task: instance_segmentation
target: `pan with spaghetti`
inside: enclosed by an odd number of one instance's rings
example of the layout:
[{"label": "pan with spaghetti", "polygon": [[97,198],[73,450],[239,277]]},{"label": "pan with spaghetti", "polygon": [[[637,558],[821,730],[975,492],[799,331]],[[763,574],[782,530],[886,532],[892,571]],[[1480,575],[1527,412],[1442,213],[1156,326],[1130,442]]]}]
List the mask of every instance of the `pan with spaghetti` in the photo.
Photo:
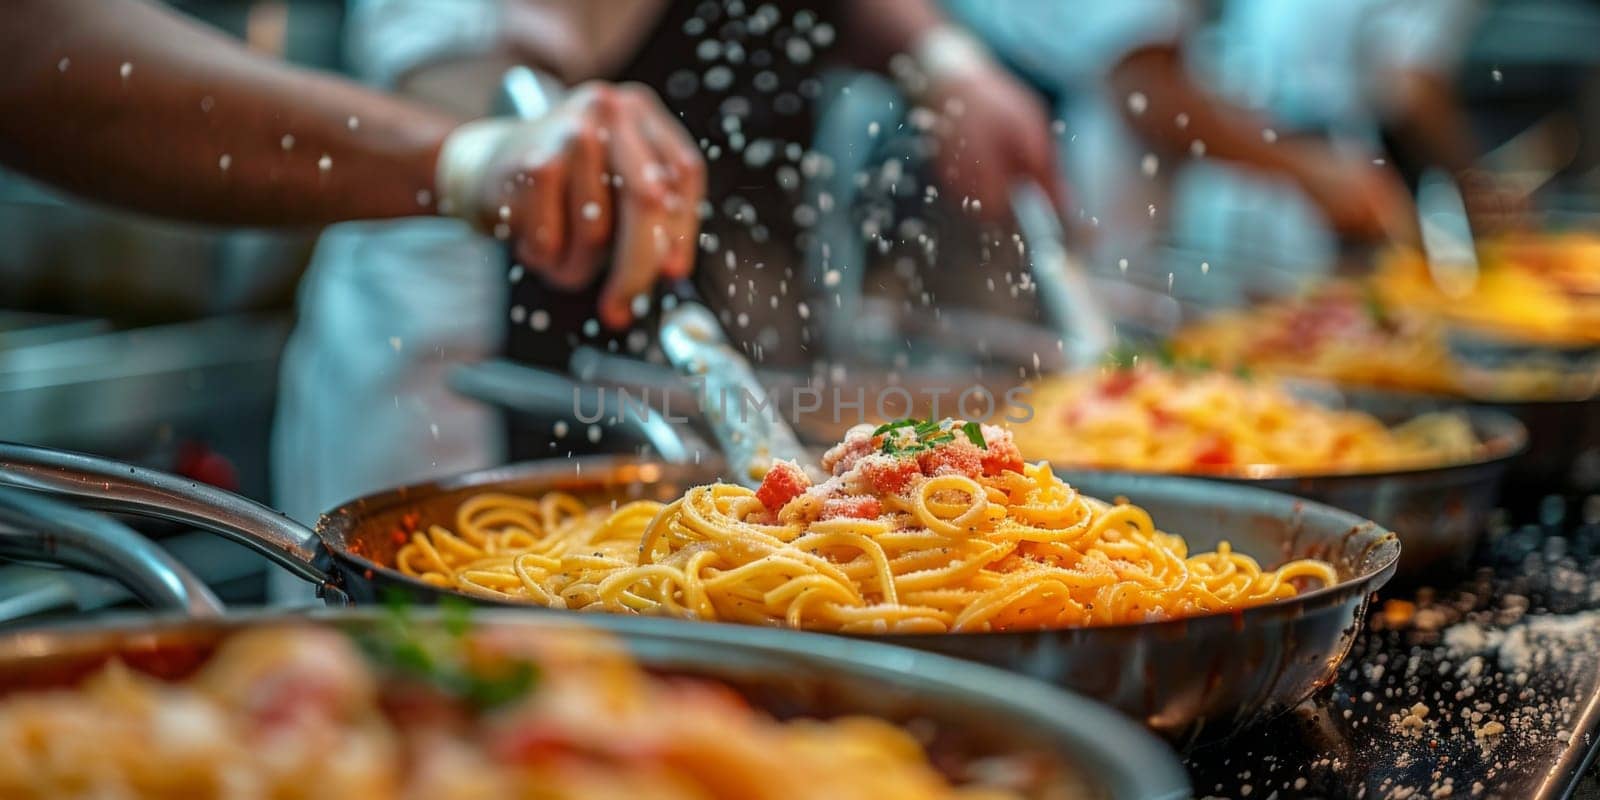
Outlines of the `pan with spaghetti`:
[{"label": "pan with spaghetti", "polygon": [[[1133,497],[1144,514],[1129,507],[1114,510],[1117,532],[1166,544],[1160,561],[1143,564],[1169,575],[1180,561],[1171,537],[1156,536],[1150,519],[1180,532],[1190,551],[1215,551],[1227,540],[1235,556],[1222,557],[1212,570],[1241,570],[1246,555],[1272,568],[1304,558],[1331,564],[1334,584],[1326,586],[1299,570],[1267,577],[1271,595],[1215,606],[1211,597],[1174,597],[1170,608],[1132,602],[1088,608],[1093,596],[1072,606],[1053,598],[1057,614],[1025,609],[1018,623],[936,631],[929,622],[946,616],[894,612],[876,623],[869,612],[847,627],[858,635],[997,665],[1079,690],[1117,707],[1179,742],[1222,735],[1290,708],[1328,681],[1352,642],[1369,595],[1392,575],[1400,547],[1393,534],[1352,514],[1278,493],[1165,476],[1085,476],[1069,489],[1052,480],[1047,467],[1028,465],[1004,479],[1025,494],[1030,480],[1053,499],[1055,522],[1080,536],[1105,533],[1086,517],[1108,507],[1088,497]],[[647,578],[667,565],[637,563],[644,530],[675,500],[711,495],[753,514],[750,491],[715,483],[724,471],[717,463],[673,464],[634,457],[591,457],[527,463],[379,493],[346,504],[324,516],[313,533],[270,509],[182,479],[92,457],[18,445],[0,445],[0,482],[75,496],[97,506],[173,518],[233,536],[321,587],[329,602],[371,603],[395,589],[423,601],[462,596],[486,603],[538,606],[533,571],[549,569],[549,558],[525,556],[557,529],[600,538],[561,556],[576,567],[634,569]],[[448,575],[428,577],[426,565],[397,566],[420,541],[454,563]],[[831,591],[818,576],[800,573],[772,602],[795,600],[808,587]],[[493,530],[497,563],[469,566],[488,546],[470,542],[473,528]],[[941,600],[939,586],[918,588],[925,603],[961,601],[959,584]],[[895,567],[915,566],[917,558],[953,557],[928,538],[925,550]],[[951,501],[930,495],[928,509],[943,516],[955,509]],[[1091,596],[1108,573],[1086,563]],[[618,593],[619,611],[629,610],[640,589]],[[1058,594],[1059,579],[1049,578],[1043,597]],[[968,505],[1007,506],[982,502],[968,492]],[[560,604],[569,609],[585,605],[576,597]],[[1024,576],[1023,594],[1040,591]],[[653,613],[671,614],[670,604],[658,604]]]},{"label": "pan with spaghetti", "polygon": [[[821,459],[832,478],[815,485],[793,465],[777,464],[756,490],[720,483],[698,486],[666,504],[648,501],[597,509],[568,494],[469,496],[446,524],[422,526],[395,555],[401,571],[473,594],[561,608],[798,628],[864,635],[1009,667],[1095,694],[1178,739],[1224,731],[1292,706],[1327,678],[1350,643],[1367,594],[1391,574],[1399,549],[1391,534],[1353,516],[1278,495],[1167,478],[1083,479],[1108,497],[1125,492],[1140,503],[1102,503],[1057,480],[1046,464],[1024,464],[1005,430],[984,426],[905,421],[882,430],[858,429]],[[1152,519],[1180,520],[1194,555],[1183,539],[1157,530]],[[1278,568],[1265,570],[1246,553],[1258,554]]]},{"label": "pan with spaghetti", "polygon": [[1529,446],[1510,466],[1506,482],[1513,501],[1533,503],[1555,490],[1581,495],[1600,490],[1600,471],[1591,466],[1600,462],[1600,371],[1571,371],[1563,358],[1558,369],[1547,359],[1521,360],[1489,370],[1478,369],[1458,359],[1440,322],[1392,307],[1373,291],[1354,283],[1329,283],[1300,298],[1272,302],[1252,309],[1214,314],[1182,328],[1171,342],[1178,358],[1200,360],[1222,369],[1248,368],[1257,373],[1332,381],[1342,387],[1353,404],[1376,412],[1401,411],[1411,414],[1459,404],[1505,412],[1526,426]]},{"label": "pan with spaghetti", "polygon": [[504,612],[475,613],[469,618],[444,608],[444,614],[345,612],[304,617],[253,615],[218,621],[136,618],[76,627],[15,632],[0,639],[0,796],[11,798],[119,797],[135,800],[265,797],[429,798],[542,797],[967,799],[1078,798],[1130,800],[1190,797],[1182,767],[1159,741],[1109,709],[1069,693],[972,664],[860,641],[620,618],[580,620]]},{"label": "pan with spaghetti", "polygon": [[1061,468],[1186,475],[1260,486],[1327,503],[1377,521],[1400,534],[1406,547],[1399,571],[1408,574],[1464,563],[1485,529],[1507,467],[1526,444],[1525,428],[1512,417],[1493,410],[1454,406],[1412,416],[1397,408],[1382,416],[1359,409],[1336,407],[1341,398],[1312,386],[1180,366],[1160,367],[1144,364],[1083,371],[1044,379],[1035,384],[1029,399],[1035,410],[1033,419],[1017,426],[1025,457],[1046,458]]}]

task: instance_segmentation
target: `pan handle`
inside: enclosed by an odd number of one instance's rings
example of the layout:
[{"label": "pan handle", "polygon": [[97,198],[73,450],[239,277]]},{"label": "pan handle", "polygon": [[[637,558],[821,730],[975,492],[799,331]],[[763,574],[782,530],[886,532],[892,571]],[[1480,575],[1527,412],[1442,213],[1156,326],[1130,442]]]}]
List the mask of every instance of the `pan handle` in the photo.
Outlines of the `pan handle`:
[{"label": "pan handle", "polygon": [[90,455],[22,444],[0,442],[0,484],[76,498],[93,508],[164,519],[212,531],[254,549],[301,578],[321,586],[330,585],[329,557],[315,532],[275,510],[244,497],[179,476]]},{"label": "pan handle", "polygon": [[191,618],[219,617],[225,610],[216,596],[176,558],[135,531],[114,520],[30,492],[0,489],[0,556],[20,560],[49,563],[85,570],[114,579],[151,609],[180,613]]}]

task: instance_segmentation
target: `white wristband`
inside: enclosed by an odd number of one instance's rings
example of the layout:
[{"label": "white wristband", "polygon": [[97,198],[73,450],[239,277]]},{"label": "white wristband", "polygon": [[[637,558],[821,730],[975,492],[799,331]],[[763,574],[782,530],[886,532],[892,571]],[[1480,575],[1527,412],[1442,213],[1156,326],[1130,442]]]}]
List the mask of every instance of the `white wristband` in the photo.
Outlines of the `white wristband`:
[{"label": "white wristband", "polygon": [[959,28],[945,24],[934,27],[920,36],[911,50],[911,54],[927,80],[933,82],[952,77],[961,76],[987,69],[992,62],[987,49],[971,34]]},{"label": "white wristband", "polygon": [[490,215],[483,205],[483,184],[493,156],[513,129],[521,123],[516,119],[490,118],[465,123],[450,133],[441,146],[436,164],[435,179],[435,194],[438,199],[438,211],[442,214],[463,219],[482,231],[490,225]]}]

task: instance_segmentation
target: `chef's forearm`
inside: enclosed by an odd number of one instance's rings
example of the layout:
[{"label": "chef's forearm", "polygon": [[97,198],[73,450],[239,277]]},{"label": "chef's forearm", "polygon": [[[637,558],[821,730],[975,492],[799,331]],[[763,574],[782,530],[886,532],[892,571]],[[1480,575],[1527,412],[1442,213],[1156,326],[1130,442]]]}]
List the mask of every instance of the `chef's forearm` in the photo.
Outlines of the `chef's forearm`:
[{"label": "chef's forearm", "polygon": [[1387,91],[1380,101],[1384,117],[1395,133],[1399,143],[1415,161],[1459,173],[1471,169],[1481,152],[1464,112],[1447,77],[1423,70],[1399,69],[1386,72],[1383,83]]},{"label": "chef's forearm", "polygon": [[1144,47],[1127,54],[1111,71],[1107,79],[1113,96],[1118,98],[1126,120],[1150,145],[1171,155],[1202,154],[1266,171],[1293,173],[1297,167],[1291,148],[1273,146],[1273,137],[1266,132],[1270,125],[1250,112],[1209,94],[1189,77],[1180,51],[1173,44]]},{"label": "chef's forearm", "polygon": [[845,37],[850,46],[842,49],[856,65],[869,69],[884,70],[894,55],[913,51],[923,36],[948,22],[934,0],[862,0],[841,4]]},{"label": "chef's forearm", "polygon": [[257,56],[220,34],[138,0],[10,0],[0,46],[0,162],[88,198],[156,214],[210,222],[253,225],[320,224],[346,219],[395,217],[431,212],[435,160],[440,143],[456,120],[362,88],[354,84]]}]

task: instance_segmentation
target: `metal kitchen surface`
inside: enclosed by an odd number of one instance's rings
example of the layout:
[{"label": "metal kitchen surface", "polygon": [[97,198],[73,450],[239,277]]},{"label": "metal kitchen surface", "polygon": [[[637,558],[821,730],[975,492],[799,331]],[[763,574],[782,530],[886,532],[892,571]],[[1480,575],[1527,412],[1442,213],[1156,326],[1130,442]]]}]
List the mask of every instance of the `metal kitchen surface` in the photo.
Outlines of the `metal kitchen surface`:
[{"label": "metal kitchen surface", "polygon": [[1549,497],[1523,524],[1497,523],[1475,559],[1473,574],[1444,588],[1396,588],[1382,593],[1335,684],[1288,715],[1227,742],[1192,752],[1187,761],[1197,794],[1204,797],[1251,798],[1330,797],[1476,797],[1539,798],[1571,796],[1593,757],[1600,731],[1600,495],[1576,504]]}]

